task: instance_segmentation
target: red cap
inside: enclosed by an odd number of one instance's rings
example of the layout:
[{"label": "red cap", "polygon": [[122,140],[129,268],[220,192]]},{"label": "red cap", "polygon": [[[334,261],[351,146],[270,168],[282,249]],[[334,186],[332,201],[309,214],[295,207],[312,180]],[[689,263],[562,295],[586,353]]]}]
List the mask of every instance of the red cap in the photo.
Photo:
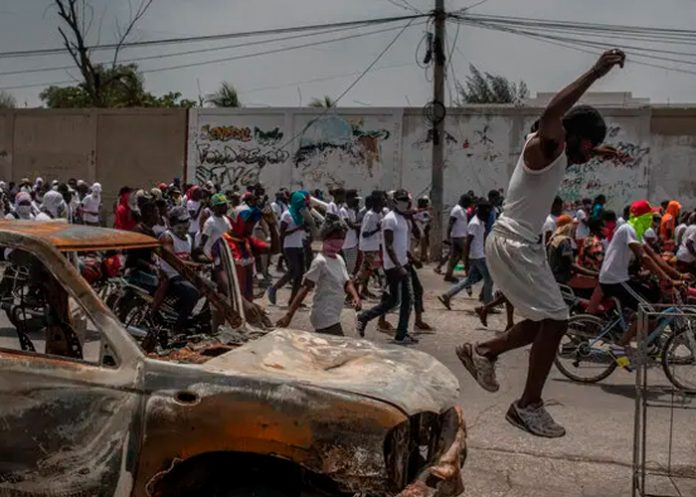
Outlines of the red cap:
[{"label": "red cap", "polygon": [[649,203],[645,200],[638,200],[631,204],[630,211],[631,215],[635,217],[639,217],[646,214],[652,213],[652,208]]}]

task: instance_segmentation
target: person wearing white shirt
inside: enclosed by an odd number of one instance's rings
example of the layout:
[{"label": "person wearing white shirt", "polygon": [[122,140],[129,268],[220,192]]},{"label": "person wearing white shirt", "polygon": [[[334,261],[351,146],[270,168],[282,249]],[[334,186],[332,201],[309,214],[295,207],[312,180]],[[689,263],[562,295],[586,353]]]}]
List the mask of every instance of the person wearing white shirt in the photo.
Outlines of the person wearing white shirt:
[{"label": "person wearing white shirt", "polygon": [[[640,304],[645,302],[654,303],[659,300],[659,291],[631,279],[628,267],[636,260],[642,268],[647,269],[662,281],[672,285],[676,281],[686,280],[685,276],[665,262],[650,246],[645,237],[653,222],[653,212],[649,203],[643,199],[633,203],[630,208],[631,216],[628,222],[616,230],[606,252],[600,272],[599,281],[604,296],[617,298],[623,308],[637,311]],[[630,367],[630,360],[625,350],[636,334],[638,320],[634,318],[629,329],[611,352],[618,359],[625,358]]]},{"label": "person wearing white shirt", "polygon": [[90,193],[83,198],[81,202],[82,217],[84,224],[91,226],[100,226],[100,216],[102,204],[102,187],[100,183],[94,183],[90,189]]},{"label": "person wearing white shirt", "polygon": [[696,274],[696,213],[691,213],[687,221],[687,227],[682,237],[681,242],[676,253],[677,263],[676,267],[681,272]]},{"label": "person wearing white shirt", "polygon": [[356,268],[356,264],[358,257],[358,242],[357,209],[359,206],[359,199],[356,191],[351,191],[352,194],[347,196],[347,201],[346,205],[342,206],[339,212],[339,216],[347,226],[348,230],[345,236],[344,243],[342,250],[344,260],[349,274],[354,275]]},{"label": "person wearing white shirt", "polygon": [[488,270],[485,259],[484,244],[486,236],[486,222],[490,214],[491,204],[484,200],[478,203],[476,212],[469,224],[467,242],[464,255],[465,267],[467,271],[467,277],[451,287],[446,293],[438,297],[445,307],[451,310],[451,299],[465,288],[469,288],[483,279],[482,297],[484,305],[493,300],[493,281]]},{"label": "person wearing white shirt", "polygon": [[305,271],[305,254],[304,243],[306,235],[306,227],[304,223],[300,224],[294,219],[290,210],[286,210],[281,216],[280,231],[280,235],[283,253],[288,269],[288,270],[276,283],[268,288],[268,297],[271,304],[276,305],[276,299],[277,291],[285,286],[288,282],[292,282],[292,288],[289,302],[292,302],[297,293],[301,287],[303,275]]},{"label": "person wearing white shirt", "polygon": [[322,249],[313,260],[309,269],[304,276],[303,286],[292,302],[286,315],[277,322],[278,327],[288,327],[295,313],[309,292],[314,289],[314,299],[310,315],[310,322],[317,333],[341,336],[344,335],[341,325],[341,315],[345,304],[346,294],[351,297],[353,306],[358,312],[361,308],[361,300],[349,275],[344,261],[339,254],[344,244],[344,239],[348,228],[346,224],[332,214],[328,214],[321,229]]},{"label": "person wearing white shirt", "polygon": [[465,194],[460,197],[458,204],[453,207],[450,213],[450,217],[447,231],[448,237],[451,241],[451,250],[450,259],[444,279],[445,281],[456,283],[458,280],[453,277],[453,272],[459,261],[463,258],[465,246],[468,234],[468,220],[467,209],[472,205],[472,200],[469,195]]},{"label": "person wearing white shirt", "polygon": [[383,261],[388,287],[385,291],[379,304],[371,309],[364,311],[357,316],[357,330],[360,336],[364,336],[366,326],[369,321],[384,315],[399,304],[399,318],[394,343],[404,345],[413,344],[419,342],[408,334],[408,329],[412,306],[411,278],[409,269],[410,259],[409,249],[410,233],[410,225],[407,216],[411,207],[411,200],[408,192],[402,189],[396,191],[393,196],[393,210],[388,213],[382,221],[382,231],[384,244],[382,249]]},{"label": "person wearing white shirt", "polygon": [[576,226],[576,231],[575,238],[578,245],[578,250],[581,250],[583,242],[590,234],[590,229],[588,224],[589,218],[589,213],[591,209],[591,199],[583,199],[581,207],[576,211],[574,219]]},{"label": "person wearing white shirt", "polygon": [[365,199],[365,206],[369,209],[365,212],[360,226],[359,247],[361,254],[361,266],[357,278],[357,284],[359,293],[362,298],[368,297],[368,285],[369,279],[372,274],[379,266],[380,261],[382,206],[383,206],[383,195],[379,192],[374,192]]},{"label": "person wearing white shirt", "polygon": [[542,228],[542,232],[544,244],[546,246],[556,229],[557,225],[556,221],[559,216],[563,214],[563,201],[559,196],[555,197],[555,198],[551,207],[551,212],[547,217],[544,223]]},{"label": "person wearing white shirt", "polygon": [[[203,248],[203,252],[207,258],[212,258],[212,249],[215,244],[223,235],[231,230],[231,224],[226,216],[228,208],[228,200],[224,194],[218,193],[211,196],[211,214],[206,220],[201,231],[201,238],[200,243]],[[219,261],[216,261],[216,266],[219,266]]]},{"label": "person wearing white shirt", "polygon": [[346,198],[346,190],[340,187],[332,190],[330,192],[333,197],[333,201],[328,204],[326,212],[340,217],[340,210],[345,202]]}]

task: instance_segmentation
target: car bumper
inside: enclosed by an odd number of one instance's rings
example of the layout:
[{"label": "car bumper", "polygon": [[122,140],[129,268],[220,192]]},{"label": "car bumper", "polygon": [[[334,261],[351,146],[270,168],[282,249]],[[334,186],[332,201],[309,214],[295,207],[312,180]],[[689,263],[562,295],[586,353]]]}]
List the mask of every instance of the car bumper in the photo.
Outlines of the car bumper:
[{"label": "car bumper", "polygon": [[438,460],[423,469],[415,480],[404,488],[396,497],[453,497],[459,495],[464,491],[464,487],[461,476],[461,468],[467,456],[466,435],[466,427],[461,407],[455,407],[458,418],[458,423],[450,429],[455,431],[451,439],[453,440],[450,446],[443,451]]}]

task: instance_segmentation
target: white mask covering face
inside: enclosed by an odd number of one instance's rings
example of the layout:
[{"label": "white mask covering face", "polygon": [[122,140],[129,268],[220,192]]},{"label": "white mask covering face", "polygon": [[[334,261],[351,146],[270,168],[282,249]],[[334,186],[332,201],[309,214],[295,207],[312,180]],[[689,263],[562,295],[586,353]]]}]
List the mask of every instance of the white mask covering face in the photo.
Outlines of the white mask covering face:
[{"label": "white mask covering face", "polygon": [[15,209],[20,218],[25,219],[29,219],[31,215],[32,211],[32,209],[31,205],[18,205]]}]

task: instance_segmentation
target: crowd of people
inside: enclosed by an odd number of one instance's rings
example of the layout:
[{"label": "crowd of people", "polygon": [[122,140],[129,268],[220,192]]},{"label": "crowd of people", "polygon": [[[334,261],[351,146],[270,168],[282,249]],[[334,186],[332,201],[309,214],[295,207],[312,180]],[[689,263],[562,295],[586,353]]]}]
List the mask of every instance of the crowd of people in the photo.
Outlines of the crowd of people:
[{"label": "crowd of people", "polygon": [[[696,274],[696,211],[685,211],[676,199],[652,207],[646,200],[635,200],[618,213],[608,209],[605,195],[570,203],[557,196],[567,165],[584,163],[594,157],[620,154],[602,145],[607,129],[602,116],[592,107],[574,105],[592,83],[626,60],[621,50],[604,52],[594,67],[556,95],[531,129],[507,189],[492,190],[484,197],[467,192],[450,211],[445,243],[449,254],[428,254],[432,213],[428,197],[414,198],[407,190],[375,191],[362,197],[357,190],[333,188],[326,199],[321,192],[278,190],[271,202],[262,184],[224,190],[209,181],[199,185],[182,185],[178,179],[149,189],[122,188],[113,211],[116,229],[137,231],[161,239],[164,248],[193,268],[209,265],[222,292],[224,272],[219,270],[221,246],[231,248],[240,290],[247,303],[260,296],[256,287],[265,288],[269,302],[275,306],[288,285],[287,312],[276,324],[288,327],[309,293],[314,290],[310,321],[316,332],[343,336],[341,313],[347,304],[356,310],[356,332],[364,338],[368,324],[377,319],[377,330],[392,335],[395,344],[408,345],[418,342],[409,329],[411,313],[415,314],[414,331],[433,331],[424,318],[423,287],[418,272],[432,257],[436,269],[452,287],[438,298],[448,310],[462,289],[473,295],[472,285],[482,282],[475,312],[486,327],[489,313],[504,303],[507,310],[507,332],[483,343],[464,343],[455,351],[464,366],[484,389],[493,393],[499,389],[494,368],[499,357],[508,351],[532,344],[526,385],[520,398],[511,405],[506,416],[508,422],[537,436],[560,437],[566,432],[543,407],[542,391],[568,322],[569,308],[560,287],[569,287],[590,300],[590,311],[606,298],[616,298],[624,308],[636,310],[642,301],[658,302],[661,288],[683,284]],[[24,179],[18,184],[0,184],[1,199],[8,219],[64,219],[89,225],[104,225],[101,184],[74,180],[48,184],[38,177],[34,182]],[[179,300],[177,326],[183,329],[200,294],[170,266],[147,251],[129,255],[126,266],[143,281],[164,277]],[[612,350],[617,362],[630,368],[636,321]],[[379,302],[367,309],[364,303],[381,287]],[[385,317],[396,308],[399,314],[395,328]],[[269,270],[274,266],[281,275],[274,283]],[[458,280],[454,271],[464,272]],[[515,313],[523,319],[514,323]]]}]

